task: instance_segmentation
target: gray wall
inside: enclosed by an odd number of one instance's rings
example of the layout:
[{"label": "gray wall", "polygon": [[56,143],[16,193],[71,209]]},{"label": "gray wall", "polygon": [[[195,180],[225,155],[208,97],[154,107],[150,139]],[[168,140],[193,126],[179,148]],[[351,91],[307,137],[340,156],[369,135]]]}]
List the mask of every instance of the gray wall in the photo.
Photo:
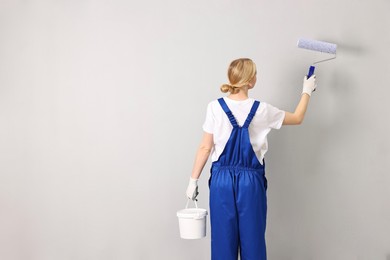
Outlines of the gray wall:
[{"label": "gray wall", "polygon": [[[318,90],[314,93],[304,124],[298,127],[285,127],[269,134],[270,150],[267,155],[268,207],[267,245],[269,260],[371,260],[390,259],[390,178],[389,97],[390,67],[389,0],[357,1],[348,0],[246,1],[208,0],[128,1],[21,1],[1,0],[0,5],[0,258],[9,260],[162,259],[177,260],[208,259],[210,252],[210,233],[204,240],[186,241],[179,238],[176,211],[185,206],[185,191],[200,138],[207,102],[220,96],[219,87],[225,80],[229,61],[241,57],[251,57],[257,64],[259,72],[258,83],[250,95],[285,110],[293,110],[300,96],[303,76],[311,62],[324,56],[295,47],[297,40],[304,37],[338,43],[338,59],[317,66]],[[208,208],[208,164],[201,178],[199,205]]]}]

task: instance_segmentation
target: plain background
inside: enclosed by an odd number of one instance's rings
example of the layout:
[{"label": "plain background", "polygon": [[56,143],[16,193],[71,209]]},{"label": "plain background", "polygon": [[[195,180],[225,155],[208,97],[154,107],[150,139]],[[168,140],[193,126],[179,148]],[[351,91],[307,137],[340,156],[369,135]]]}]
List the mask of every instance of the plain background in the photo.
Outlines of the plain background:
[{"label": "plain background", "polygon": [[[312,61],[330,56],[296,48],[297,40],[302,37],[337,43],[337,59],[318,65],[316,70],[318,89],[313,96],[303,125],[285,127],[269,135],[270,150],[267,155],[268,207],[267,244],[269,260],[390,260],[390,123],[389,119],[390,71],[390,1],[316,0],[281,1],[227,0],[73,1],[0,0],[0,258],[6,260],[78,260],[165,259],[173,260],[210,259],[210,232],[206,239],[190,241],[180,239],[176,211],[185,206],[185,193],[196,150],[201,137],[207,103],[221,96],[219,86],[227,81],[227,67],[234,58],[251,57],[258,66],[258,82],[251,96],[285,110],[293,111],[301,93],[303,77]],[[199,206],[208,208],[208,162],[200,181]]]}]

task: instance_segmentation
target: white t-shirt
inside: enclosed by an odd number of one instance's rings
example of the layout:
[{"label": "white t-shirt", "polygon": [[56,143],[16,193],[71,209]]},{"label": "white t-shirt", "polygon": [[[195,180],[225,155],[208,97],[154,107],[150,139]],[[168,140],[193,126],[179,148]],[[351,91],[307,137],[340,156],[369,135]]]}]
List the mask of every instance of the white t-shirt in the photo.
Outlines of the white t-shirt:
[{"label": "white t-shirt", "polygon": [[[262,164],[264,156],[268,149],[267,134],[273,129],[280,129],[282,125],[285,116],[285,112],[269,104],[260,101],[260,104],[254,117],[253,118],[249,128],[250,141],[258,159]],[[206,118],[203,126],[203,130],[208,133],[213,134],[214,142],[214,148],[212,154],[212,162],[217,161],[223,150],[231,134],[233,127],[217,99],[208,104]],[[255,100],[251,98],[241,101],[234,100],[224,97],[224,100],[234,116],[239,126],[243,125]]]}]

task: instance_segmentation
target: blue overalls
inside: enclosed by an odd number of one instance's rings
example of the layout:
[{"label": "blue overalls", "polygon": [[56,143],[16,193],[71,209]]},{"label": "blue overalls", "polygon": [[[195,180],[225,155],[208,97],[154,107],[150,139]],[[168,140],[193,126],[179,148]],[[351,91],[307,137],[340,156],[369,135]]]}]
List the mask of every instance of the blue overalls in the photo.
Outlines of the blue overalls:
[{"label": "blue overalls", "polygon": [[250,140],[248,128],[256,112],[259,105],[259,101],[255,101],[243,126],[240,127],[223,98],[217,99],[228,117],[233,127],[230,137],[223,151],[218,160],[212,163],[210,179],[209,178],[210,200],[211,242],[212,260],[237,260],[239,250],[240,252],[241,260],[266,260],[266,244],[265,240],[267,205],[267,200],[266,196],[267,184],[264,167],[258,160],[250,142]]}]

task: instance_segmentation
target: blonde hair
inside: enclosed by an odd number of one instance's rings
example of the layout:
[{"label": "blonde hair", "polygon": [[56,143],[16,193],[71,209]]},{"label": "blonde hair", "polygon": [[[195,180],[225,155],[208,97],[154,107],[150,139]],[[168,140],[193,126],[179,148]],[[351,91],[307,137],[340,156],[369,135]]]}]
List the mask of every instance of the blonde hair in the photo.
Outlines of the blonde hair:
[{"label": "blonde hair", "polygon": [[241,58],[233,61],[231,63],[228,70],[228,77],[230,84],[223,84],[220,88],[223,93],[231,92],[231,94],[235,94],[239,92],[241,87],[247,86],[256,74],[257,71],[255,63],[250,59],[246,58]]}]

